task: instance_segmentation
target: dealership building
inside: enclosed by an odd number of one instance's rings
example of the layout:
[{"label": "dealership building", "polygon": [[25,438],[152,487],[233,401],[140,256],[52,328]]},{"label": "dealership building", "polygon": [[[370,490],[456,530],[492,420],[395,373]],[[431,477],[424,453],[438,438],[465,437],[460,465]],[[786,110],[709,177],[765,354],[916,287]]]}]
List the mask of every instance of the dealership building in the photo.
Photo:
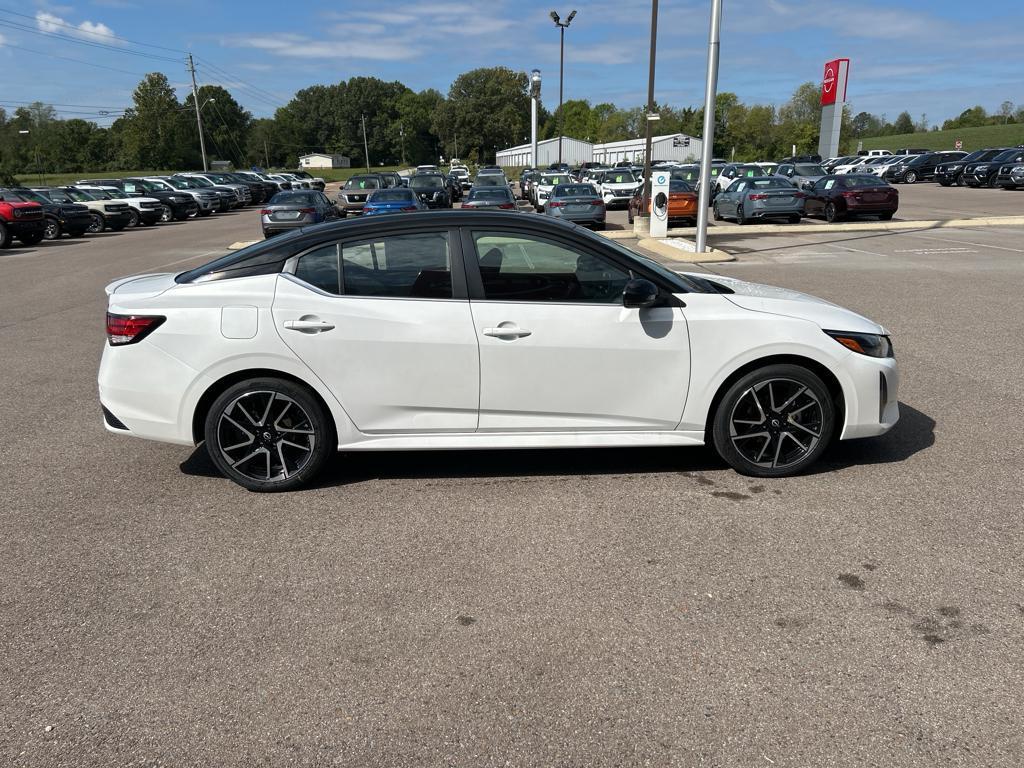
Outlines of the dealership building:
[{"label": "dealership building", "polygon": [[[643,162],[646,140],[642,138],[598,144],[562,136],[562,161],[572,166],[578,166],[585,162],[598,162],[612,165],[618,162]],[[497,155],[497,164],[502,167],[536,167],[545,168],[559,160],[559,138],[554,138],[538,142],[538,161],[534,162],[531,144],[525,144],[499,151]],[[700,155],[702,143],[700,139],[680,133],[652,137],[652,161],[696,162]]]}]

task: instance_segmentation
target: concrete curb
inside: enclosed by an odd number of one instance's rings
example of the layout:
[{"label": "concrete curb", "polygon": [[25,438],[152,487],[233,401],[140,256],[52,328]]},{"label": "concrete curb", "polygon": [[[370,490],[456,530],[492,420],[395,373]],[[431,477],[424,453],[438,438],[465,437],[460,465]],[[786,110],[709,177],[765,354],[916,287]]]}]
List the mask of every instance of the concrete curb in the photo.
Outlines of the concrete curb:
[{"label": "concrete curb", "polygon": [[227,250],[239,250],[248,247],[262,241],[256,240],[254,241],[238,241],[231,244],[227,246]]},{"label": "concrete curb", "polygon": [[651,252],[675,262],[698,263],[726,262],[735,260],[734,256],[720,249],[712,248],[704,252],[696,252],[694,244],[684,240],[677,240],[645,238],[639,241],[638,247]]},{"label": "concrete curb", "polygon": [[[852,222],[837,224],[801,225],[720,225],[710,226],[707,231],[709,236],[768,233],[801,234],[818,234],[869,231],[901,231],[905,230],[1009,226],[1024,226],[1024,216],[1007,216],[970,219]],[[668,233],[670,237],[683,237],[696,235],[696,227],[671,229]],[[632,233],[618,232],[613,234],[621,236]]]}]

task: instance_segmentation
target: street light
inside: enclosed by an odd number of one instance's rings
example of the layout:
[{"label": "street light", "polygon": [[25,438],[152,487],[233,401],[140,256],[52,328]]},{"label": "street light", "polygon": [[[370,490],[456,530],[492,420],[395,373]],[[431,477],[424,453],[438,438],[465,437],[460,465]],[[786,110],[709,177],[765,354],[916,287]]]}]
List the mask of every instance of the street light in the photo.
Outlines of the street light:
[{"label": "street light", "polygon": [[564,33],[578,12],[574,9],[562,23],[557,12],[551,11],[550,16],[560,31],[560,74],[559,97],[558,139],[559,143],[558,148],[558,163],[561,164],[562,160],[562,139],[563,117],[562,113],[563,99],[564,71]]},{"label": "street light", "polygon": [[708,218],[708,206],[710,202],[710,169],[713,152],[716,98],[719,64],[720,33],[722,10],[722,0],[712,0],[705,93],[705,106],[700,167],[698,217],[695,249],[698,254],[706,251],[706,245]]},{"label": "street light", "polygon": [[[40,186],[43,186],[43,178],[38,143],[34,147],[34,152],[37,168],[37,172]],[[26,129],[22,129],[18,131],[18,135],[26,135],[30,134],[30,130]]]},{"label": "street light", "polygon": [[541,91],[541,73],[539,69],[533,69],[530,77],[531,113],[531,133],[532,155],[532,163],[534,167],[539,169],[539,161],[537,156],[538,150],[538,143],[537,139],[538,131],[538,103]]},{"label": "street light", "polygon": [[[652,133],[653,129],[652,122],[660,119],[660,115],[655,112],[654,92],[655,78],[656,50],[658,15],[658,0],[652,0],[650,45],[649,66],[648,99],[646,111],[645,134],[644,177],[646,183],[651,183],[652,141]],[[651,209],[653,215],[654,208],[652,200]]]}]

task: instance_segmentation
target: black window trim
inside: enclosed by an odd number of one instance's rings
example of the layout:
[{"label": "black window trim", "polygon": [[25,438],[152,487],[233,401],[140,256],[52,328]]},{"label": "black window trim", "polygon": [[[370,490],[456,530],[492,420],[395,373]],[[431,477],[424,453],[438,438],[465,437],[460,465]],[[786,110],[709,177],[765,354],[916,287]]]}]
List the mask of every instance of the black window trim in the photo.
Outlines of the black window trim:
[{"label": "black window trim", "polygon": [[[468,301],[467,281],[462,250],[462,244],[458,228],[440,225],[417,228],[397,228],[370,233],[364,232],[357,236],[327,238],[308,245],[290,257],[284,264],[281,270],[282,275],[318,294],[337,299],[385,300],[408,301]],[[452,294],[451,298],[425,297],[378,296],[350,295],[344,292],[344,273],[341,263],[342,249],[347,246],[379,241],[386,238],[435,233],[447,233],[452,282]],[[295,274],[299,259],[312,252],[331,244],[338,246],[339,273],[339,286],[342,292],[334,295],[304,281]]]},{"label": "black window trim", "polygon": [[686,306],[683,302],[674,298],[674,294],[688,292],[678,287],[667,283],[661,276],[645,267],[642,262],[630,260],[615,250],[600,248],[589,242],[558,233],[542,232],[525,226],[493,225],[461,226],[461,248],[464,264],[464,271],[468,284],[468,297],[471,302],[475,301],[516,305],[529,304],[580,306],[617,306],[613,303],[577,301],[570,302],[552,301],[530,301],[486,298],[474,238],[476,232],[499,232],[513,236],[530,237],[608,260],[616,266],[638,277],[649,280],[657,286],[662,296],[655,306]]}]

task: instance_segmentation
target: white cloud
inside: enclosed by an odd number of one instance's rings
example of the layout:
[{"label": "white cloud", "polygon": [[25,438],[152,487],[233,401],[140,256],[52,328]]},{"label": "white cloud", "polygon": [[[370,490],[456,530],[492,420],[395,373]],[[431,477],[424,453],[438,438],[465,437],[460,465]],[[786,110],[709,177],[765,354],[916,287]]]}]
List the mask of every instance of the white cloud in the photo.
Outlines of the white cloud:
[{"label": "white cloud", "polygon": [[6,44],[7,40],[5,36],[2,34],[0,34],[0,47],[2,47]]},{"label": "white cloud", "polygon": [[112,29],[103,23],[86,20],[76,26],[69,23],[56,14],[46,11],[38,11],[35,17],[38,30],[47,33],[54,33],[74,36],[86,40],[111,44],[118,44]]}]

